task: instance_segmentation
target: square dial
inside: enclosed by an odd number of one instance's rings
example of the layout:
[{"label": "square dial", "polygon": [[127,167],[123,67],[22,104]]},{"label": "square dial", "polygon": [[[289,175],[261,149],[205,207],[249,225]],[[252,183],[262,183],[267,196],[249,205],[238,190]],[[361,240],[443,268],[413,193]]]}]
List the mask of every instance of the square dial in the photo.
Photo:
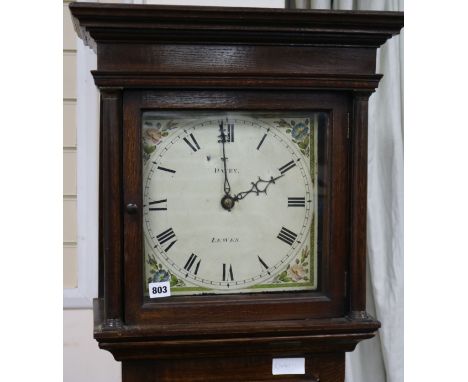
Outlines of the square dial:
[{"label": "square dial", "polygon": [[248,293],[316,290],[318,281],[317,272],[319,248],[318,237],[320,194],[318,187],[319,162],[318,157],[319,125],[326,123],[327,114],[318,112],[248,112],[146,111],[142,118],[144,265],[144,292],[148,295],[148,282],[170,281],[172,295]]}]

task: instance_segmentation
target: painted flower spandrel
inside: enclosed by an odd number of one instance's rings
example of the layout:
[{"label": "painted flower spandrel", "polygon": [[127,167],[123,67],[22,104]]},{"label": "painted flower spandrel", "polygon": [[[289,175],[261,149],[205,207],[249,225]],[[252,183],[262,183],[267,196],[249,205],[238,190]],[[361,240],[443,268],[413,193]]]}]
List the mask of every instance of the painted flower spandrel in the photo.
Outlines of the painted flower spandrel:
[{"label": "painted flower spandrel", "polygon": [[159,270],[155,272],[152,277],[152,282],[160,282],[169,281],[170,277],[170,275],[167,271],[163,270]]},{"label": "painted flower spandrel", "polygon": [[292,141],[298,146],[304,156],[309,157],[310,155],[310,150],[309,146],[310,142],[310,138],[309,136],[310,130],[309,125],[311,119],[307,118],[306,119],[298,121],[293,120],[289,121],[282,119],[275,121],[278,127],[283,128],[286,134],[291,134]]},{"label": "painted flower spandrel", "polygon": [[310,271],[309,258],[310,252],[308,246],[302,249],[300,256],[290,263],[285,270],[275,277],[273,281],[275,283],[308,282],[310,279],[309,273]]},{"label": "painted flower spandrel", "polygon": [[143,150],[143,158],[145,163],[149,160],[151,156],[156,150],[157,146],[163,138],[169,134],[169,131],[177,126],[176,122],[169,120],[164,123],[151,121],[146,121],[144,122],[142,138]]},{"label": "painted flower spandrel", "polygon": [[309,127],[305,125],[305,124],[301,122],[294,125],[291,132],[292,137],[298,141],[302,140],[303,139],[307,136],[308,136],[309,131]]},{"label": "painted flower spandrel", "polygon": [[146,138],[150,140],[152,143],[157,144],[162,139],[163,135],[159,128],[147,128],[145,132]]},{"label": "painted flower spandrel", "polygon": [[299,281],[303,279],[306,275],[306,271],[301,264],[294,264],[289,267],[289,268],[287,272],[288,276],[294,281]]},{"label": "painted flower spandrel", "polygon": [[169,281],[172,288],[173,287],[185,287],[183,280],[179,280],[176,276],[167,271],[168,270],[163,269],[163,265],[157,262],[156,258],[150,254],[147,259],[147,263],[149,264],[150,268],[149,272],[149,276],[147,280],[148,283]]}]

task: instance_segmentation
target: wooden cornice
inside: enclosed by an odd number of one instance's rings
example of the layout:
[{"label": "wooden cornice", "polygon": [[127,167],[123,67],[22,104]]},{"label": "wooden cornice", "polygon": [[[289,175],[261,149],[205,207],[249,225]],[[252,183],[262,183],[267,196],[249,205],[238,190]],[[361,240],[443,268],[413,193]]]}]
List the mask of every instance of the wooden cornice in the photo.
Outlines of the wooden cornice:
[{"label": "wooden cornice", "polygon": [[379,74],[363,75],[320,74],[310,75],[289,75],[279,76],[267,75],[245,76],[220,74],[199,74],[169,73],[116,72],[92,71],[95,82],[98,87],[108,87],[119,86],[127,88],[158,88],[196,89],[200,88],[209,89],[306,89],[359,90],[373,92],[383,76]]},{"label": "wooden cornice", "polygon": [[146,43],[235,44],[279,44],[378,47],[391,37],[399,32],[403,25],[403,13],[395,12],[304,10],[296,10],[253,8],[209,7],[191,7],[149,5],[70,3],[70,8],[76,32],[91,47],[96,50],[96,46],[101,43],[117,42],[121,43],[136,42]]}]

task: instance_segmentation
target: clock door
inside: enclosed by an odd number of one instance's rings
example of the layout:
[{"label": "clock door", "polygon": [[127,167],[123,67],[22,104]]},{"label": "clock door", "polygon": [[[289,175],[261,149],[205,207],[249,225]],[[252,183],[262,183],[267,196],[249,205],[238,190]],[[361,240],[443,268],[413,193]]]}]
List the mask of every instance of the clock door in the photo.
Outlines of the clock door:
[{"label": "clock door", "polygon": [[348,201],[344,198],[348,185],[347,97],[328,93],[280,92],[223,92],[127,91],[124,95],[123,157],[124,161],[124,235],[126,323],[165,323],[238,321],[281,320],[343,316],[345,308]]}]

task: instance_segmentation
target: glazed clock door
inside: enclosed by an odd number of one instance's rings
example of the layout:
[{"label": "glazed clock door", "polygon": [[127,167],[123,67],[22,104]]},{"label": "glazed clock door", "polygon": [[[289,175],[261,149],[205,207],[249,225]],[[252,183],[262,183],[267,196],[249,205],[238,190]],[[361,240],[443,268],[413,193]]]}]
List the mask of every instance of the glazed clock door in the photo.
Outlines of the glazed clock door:
[{"label": "glazed clock door", "polygon": [[[263,317],[282,319],[340,315],[344,312],[345,271],[344,267],[346,238],[345,221],[347,200],[331,193],[336,188],[347,188],[346,98],[330,94],[310,95],[301,100],[295,97],[285,98],[284,93],[257,94],[250,92],[219,92],[216,97],[200,92],[146,92],[128,91],[124,98],[124,197],[126,205],[138,205],[136,211],[126,211],[124,222],[124,257],[130,271],[125,274],[127,302],[126,314],[129,321],[183,322],[203,317],[207,322],[225,317],[238,322]],[[171,295],[156,299],[150,292],[150,286],[166,284]],[[341,150],[332,165],[344,168],[335,179],[330,179],[331,150]],[[343,241],[329,242],[331,231],[343,230]],[[255,306],[252,318],[241,312]],[[334,256],[330,255],[330,246],[335,246]],[[333,214],[344,217],[332,220]]]}]

